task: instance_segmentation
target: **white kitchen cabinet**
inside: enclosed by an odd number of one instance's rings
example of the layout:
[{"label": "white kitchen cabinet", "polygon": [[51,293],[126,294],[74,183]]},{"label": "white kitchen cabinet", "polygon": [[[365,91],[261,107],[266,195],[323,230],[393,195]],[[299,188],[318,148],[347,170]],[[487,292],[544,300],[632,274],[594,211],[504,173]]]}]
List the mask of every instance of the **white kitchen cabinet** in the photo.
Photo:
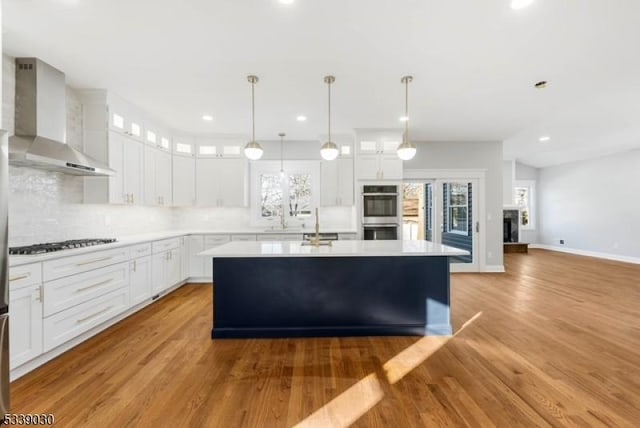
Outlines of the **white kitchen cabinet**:
[{"label": "white kitchen cabinet", "polygon": [[373,154],[392,155],[396,155],[397,149],[400,143],[402,137],[401,135],[396,138],[391,138],[377,137],[372,140],[361,140],[358,145],[358,154]]},{"label": "white kitchen cabinet", "polygon": [[374,154],[369,154],[367,155],[360,155],[357,160],[357,173],[358,179],[367,180],[401,180],[403,177],[403,163],[396,155]]},{"label": "white kitchen cabinet", "polygon": [[339,158],[332,161],[321,161],[321,206],[352,206],[354,203],[354,166],[352,158]]},{"label": "white kitchen cabinet", "polygon": [[198,206],[219,207],[245,207],[247,204],[246,189],[246,163],[244,159],[200,158],[196,160],[196,202]]},{"label": "white kitchen cabinet", "polygon": [[10,350],[10,367],[12,369],[42,354],[43,350],[43,310],[42,285],[38,284],[10,290],[9,296],[10,318],[9,328]]},{"label": "white kitchen cabinet", "polygon": [[200,158],[242,158],[242,149],[245,143],[238,138],[201,138],[196,141],[196,156]]},{"label": "white kitchen cabinet", "polygon": [[196,183],[196,161],[194,157],[188,156],[177,155],[173,154],[173,206],[191,206],[195,204],[196,197],[195,193]]},{"label": "white kitchen cabinet", "polygon": [[130,306],[134,306],[145,301],[151,297],[152,293],[152,283],[151,256],[146,256],[144,257],[136,258],[129,263],[130,271]]},{"label": "white kitchen cabinet", "polygon": [[154,295],[158,294],[175,285],[181,281],[180,277],[181,273],[181,253],[179,247],[152,255],[152,294]]},{"label": "white kitchen cabinet", "polygon": [[[227,243],[231,241],[231,237],[228,235],[210,235],[204,237],[204,250],[214,248]],[[204,277],[208,278],[212,278],[212,259],[208,257],[203,257],[204,269]],[[247,235],[254,238],[253,239],[255,242],[255,235]],[[238,240],[237,237],[239,235],[236,235],[236,240]]]},{"label": "white kitchen cabinet", "polygon": [[146,205],[171,206],[172,202],[171,191],[172,182],[171,171],[171,155],[168,153],[153,147],[145,146],[144,149],[144,196]]},{"label": "white kitchen cabinet", "polygon": [[183,281],[189,279],[189,240],[187,236],[183,236],[179,238],[180,240],[180,249],[181,261],[180,276],[179,281]]},{"label": "white kitchen cabinet", "polygon": [[204,250],[204,236],[200,235],[192,235],[185,238],[188,242],[188,252],[185,258],[188,262],[188,278],[199,278],[204,276],[204,258],[197,255]]},{"label": "white kitchen cabinet", "polygon": [[91,252],[73,256],[64,257],[43,262],[42,267],[42,273],[43,281],[50,281],[67,276],[74,275],[111,265],[129,261],[130,257],[130,247],[113,248],[114,249]]},{"label": "white kitchen cabinet", "polygon": [[123,192],[125,203],[134,204],[143,204],[143,170],[144,166],[143,159],[143,148],[142,144],[129,138],[125,138],[123,150],[124,155],[123,162]]}]

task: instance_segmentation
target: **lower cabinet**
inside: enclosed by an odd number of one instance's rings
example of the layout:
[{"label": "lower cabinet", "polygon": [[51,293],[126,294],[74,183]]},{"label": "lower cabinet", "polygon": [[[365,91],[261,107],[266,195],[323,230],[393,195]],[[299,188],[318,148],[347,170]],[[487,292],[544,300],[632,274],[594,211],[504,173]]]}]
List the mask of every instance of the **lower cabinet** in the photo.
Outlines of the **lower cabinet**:
[{"label": "lower cabinet", "polygon": [[92,300],[78,305],[44,319],[43,323],[44,341],[44,351],[46,352],[64,343],[123,312],[129,308],[130,296],[130,291],[128,286],[111,292]]},{"label": "lower cabinet", "polygon": [[192,235],[184,238],[188,241],[188,251],[184,258],[187,262],[187,268],[188,272],[187,277],[192,278],[200,278],[204,276],[204,258],[197,255],[204,250],[204,236],[200,235]]},{"label": "lower cabinet", "polygon": [[34,285],[15,290],[10,290],[10,299],[9,303],[10,311],[9,327],[10,343],[10,367],[16,367],[40,355],[43,351],[43,324],[42,320],[43,312],[43,304],[41,296],[42,285]]},{"label": "lower cabinet", "polygon": [[152,255],[152,294],[155,295],[160,293],[173,286],[181,281],[181,256],[179,247]]},{"label": "lower cabinet", "polygon": [[151,297],[152,293],[152,269],[151,256],[145,256],[147,257],[137,258],[130,262],[130,302],[131,306],[134,306],[145,301]]}]

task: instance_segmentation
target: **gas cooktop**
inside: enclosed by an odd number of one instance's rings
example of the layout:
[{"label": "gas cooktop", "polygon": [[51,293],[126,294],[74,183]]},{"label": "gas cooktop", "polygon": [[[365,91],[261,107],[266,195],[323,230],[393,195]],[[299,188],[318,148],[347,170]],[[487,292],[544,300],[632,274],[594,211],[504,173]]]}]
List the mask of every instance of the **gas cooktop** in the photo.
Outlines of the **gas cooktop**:
[{"label": "gas cooktop", "polygon": [[83,239],[79,240],[71,240],[59,242],[47,243],[18,247],[9,247],[9,254],[14,255],[32,255],[41,254],[65,250],[92,246],[116,242],[116,239]]}]

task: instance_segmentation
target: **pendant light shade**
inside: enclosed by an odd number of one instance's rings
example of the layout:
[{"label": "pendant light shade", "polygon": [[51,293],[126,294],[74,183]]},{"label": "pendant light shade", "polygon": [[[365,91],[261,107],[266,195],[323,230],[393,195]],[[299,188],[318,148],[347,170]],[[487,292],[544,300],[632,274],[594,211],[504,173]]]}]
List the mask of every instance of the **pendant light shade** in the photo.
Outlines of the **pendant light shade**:
[{"label": "pendant light shade", "polygon": [[417,151],[416,147],[411,141],[409,135],[409,114],[408,91],[408,86],[411,81],[412,83],[413,77],[411,76],[403,76],[401,81],[405,86],[405,115],[404,117],[408,119],[405,122],[405,131],[403,141],[397,148],[397,154],[400,159],[404,161],[412,159],[415,155]]},{"label": "pendant light shade", "polygon": [[262,156],[264,151],[260,144],[256,141],[255,136],[255,85],[259,80],[257,76],[251,75],[246,78],[251,84],[252,106],[252,140],[245,145],[244,152],[246,157],[251,160],[259,160]]},{"label": "pendant light shade", "polygon": [[334,160],[338,157],[339,153],[338,146],[332,141],[331,136],[331,86],[335,81],[335,76],[325,76],[324,81],[328,87],[328,140],[322,146],[320,150],[321,157],[325,160],[329,161]]}]

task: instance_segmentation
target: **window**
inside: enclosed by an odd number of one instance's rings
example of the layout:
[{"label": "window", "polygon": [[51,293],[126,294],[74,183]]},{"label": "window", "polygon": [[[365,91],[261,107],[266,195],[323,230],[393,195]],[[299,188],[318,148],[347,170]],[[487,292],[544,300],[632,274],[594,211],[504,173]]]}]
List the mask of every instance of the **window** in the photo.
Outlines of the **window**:
[{"label": "window", "polygon": [[523,230],[535,230],[535,181],[516,181],[514,189],[515,205],[518,206],[520,213],[520,228]]},{"label": "window", "polygon": [[447,199],[447,232],[468,235],[469,226],[468,205],[468,185],[463,183],[446,183]]},{"label": "window", "polygon": [[191,154],[192,152],[192,146],[189,144],[181,143],[177,142],[175,146],[175,151],[178,153]]},{"label": "window", "polygon": [[279,221],[282,215],[288,221],[294,221],[303,222],[312,218],[314,207],[318,205],[319,193],[319,162],[307,161],[288,161],[284,163],[284,176],[280,171],[280,162],[263,161],[251,167],[252,212],[253,222],[264,225]]}]

